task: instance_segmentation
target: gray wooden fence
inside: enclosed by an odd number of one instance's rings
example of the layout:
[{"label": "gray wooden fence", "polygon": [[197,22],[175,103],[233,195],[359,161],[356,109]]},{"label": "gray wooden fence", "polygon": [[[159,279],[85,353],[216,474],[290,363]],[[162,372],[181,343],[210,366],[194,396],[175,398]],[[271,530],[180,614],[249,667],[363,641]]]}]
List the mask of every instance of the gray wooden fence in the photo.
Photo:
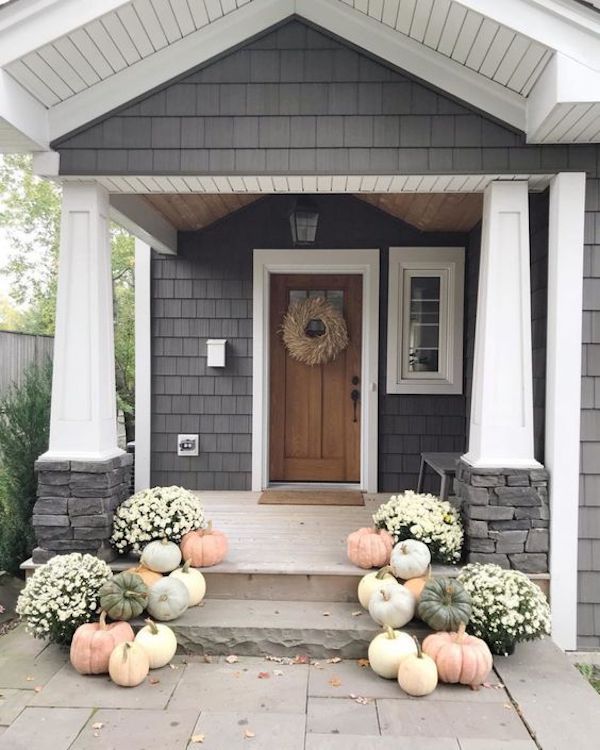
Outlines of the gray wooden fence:
[{"label": "gray wooden fence", "polygon": [[54,340],[52,336],[36,335],[6,331],[0,331],[0,397],[5,393],[11,384],[21,385],[25,370],[34,362],[40,364],[44,363],[48,357],[52,358]]}]

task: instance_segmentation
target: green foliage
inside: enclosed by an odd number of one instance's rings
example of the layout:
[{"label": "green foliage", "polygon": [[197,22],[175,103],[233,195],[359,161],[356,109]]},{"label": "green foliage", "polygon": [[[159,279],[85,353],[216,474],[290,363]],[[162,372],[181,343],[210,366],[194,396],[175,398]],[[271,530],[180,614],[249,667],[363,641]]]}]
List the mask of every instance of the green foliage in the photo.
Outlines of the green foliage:
[{"label": "green foliage", "polygon": [[21,387],[13,386],[0,401],[0,568],[16,574],[22,561],[30,557],[34,542],[34,536],[31,524],[32,509],[36,499],[37,484],[34,466],[36,460],[48,447],[51,376],[51,366],[49,362],[43,366],[32,366],[27,370]]},{"label": "green foliage", "polygon": [[[51,182],[39,179],[32,174],[30,157],[26,155],[0,156],[0,228],[6,232],[11,249],[10,256],[0,269],[11,280],[10,301],[0,298],[0,328],[31,333],[54,334],[61,200],[60,187]],[[133,440],[134,383],[134,238],[114,224],[111,228],[117,400],[126,417],[127,440]]]},{"label": "green foliage", "polygon": [[574,665],[582,675],[600,695],[600,667],[590,664],[582,663],[578,663]]}]

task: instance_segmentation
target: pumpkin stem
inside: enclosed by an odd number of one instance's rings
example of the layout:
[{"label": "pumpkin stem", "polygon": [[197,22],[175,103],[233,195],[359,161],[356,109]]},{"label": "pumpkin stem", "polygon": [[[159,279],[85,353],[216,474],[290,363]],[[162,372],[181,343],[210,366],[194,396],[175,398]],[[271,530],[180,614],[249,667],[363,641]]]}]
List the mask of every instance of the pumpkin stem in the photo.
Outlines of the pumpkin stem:
[{"label": "pumpkin stem", "polygon": [[186,559],[181,569],[182,574],[183,573],[188,573],[190,568],[191,562],[191,558],[187,558],[189,559]]},{"label": "pumpkin stem", "polygon": [[167,545],[169,542],[170,541],[166,538],[164,538],[161,540],[161,544],[163,545]]},{"label": "pumpkin stem", "polygon": [[466,629],[466,623],[462,622],[459,625],[457,632],[457,637],[455,641],[459,643],[463,641]]},{"label": "pumpkin stem", "polygon": [[103,631],[107,629],[106,620],[106,618],[107,614],[105,610],[102,610],[100,614],[99,623],[99,630]]},{"label": "pumpkin stem", "polygon": [[396,639],[396,635],[392,627],[388,625],[385,625],[385,630],[387,634],[388,639]]},{"label": "pumpkin stem", "polygon": [[144,620],[153,635],[157,635],[159,632],[158,628],[156,624],[152,619],[148,618]]},{"label": "pumpkin stem", "polygon": [[209,534],[213,533],[212,532],[212,520],[209,520],[206,527],[202,530],[202,535]]},{"label": "pumpkin stem", "polygon": [[375,577],[380,580],[384,578],[385,576],[386,575],[392,572],[392,570],[390,566],[384,566],[377,572]]},{"label": "pumpkin stem", "polygon": [[413,635],[412,637],[417,649],[417,658],[421,659],[422,657],[423,659],[423,654],[422,650],[421,645],[418,639]]}]

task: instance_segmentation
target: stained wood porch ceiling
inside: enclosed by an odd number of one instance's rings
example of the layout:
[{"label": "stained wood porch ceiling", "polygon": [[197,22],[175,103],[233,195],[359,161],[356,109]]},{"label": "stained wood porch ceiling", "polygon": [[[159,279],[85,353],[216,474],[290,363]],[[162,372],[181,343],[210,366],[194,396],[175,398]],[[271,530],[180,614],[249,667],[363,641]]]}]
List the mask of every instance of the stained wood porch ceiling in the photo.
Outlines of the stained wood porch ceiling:
[{"label": "stained wood porch ceiling", "polygon": [[[433,193],[375,194],[357,194],[355,197],[423,231],[430,232],[441,232],[445,231],[464,232],[469,231],[481,220],[483,197],[482,193]],[[232,194],[148,194],[144,198],[178,230],[185,231],[200,230],[234,212],[251,204],[264,196],[255,194]]]}]

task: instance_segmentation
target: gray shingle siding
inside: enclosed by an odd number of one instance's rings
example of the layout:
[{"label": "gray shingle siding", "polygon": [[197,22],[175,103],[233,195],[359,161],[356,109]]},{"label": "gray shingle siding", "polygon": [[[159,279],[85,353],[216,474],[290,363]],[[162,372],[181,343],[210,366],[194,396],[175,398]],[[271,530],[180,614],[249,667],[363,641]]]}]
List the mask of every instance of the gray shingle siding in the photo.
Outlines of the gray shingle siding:
[{"label": "gray shingle siding", "polygon": [[[242,48],[196,70],[53,145],[61,152],[61,174],[206,174],[497,173],[528,173],[576,170],[587,171],[586,256],[584,287],[583,334],[580,583],[579,628],[580,646],[600,646],[600,252],[600,186],[597,145],[526,145],[524,135],[498,123],[295,20]],[[249,485],[248,415],[227,413],[222,398],[249,395],[216,391],[249,388],[249,370],[231,376],[206,374],[199,340],[225,330],[249,364],[251,321],[239,311],[225,327],[227,306],[249,301],[249,265],[237,278],[199,234],[194,241],[203,255],[191,258],[191,239],[184,235],[179,258],[154,258],[155,301],[181,303],[155,306],[153,366],[170,370],[167,374],[154,369],[154,480],[179,481],[195,486]],[[418,451],[463,448],[465,410],[459,398],[381,398],[380,480],[384,488],[395,489],[414,484]],[[544,373],[545,247],[547,226],[532,219],[532,255],[535,429],[537,456],[542,452]],[[169,449],[183,424],[198,425],[201,416],[206,429],[207,457],[178,464]],[[474,331],[472,313],[476,283],[476,230],[466,240],[471,250],[467,257],[466,385],[468,393]],[[210,305],[193,315],[193,303],[220,299],[226,282],[242,283],[223,293],[219,316]],[[187,296],[168,281],[192,281],[192,297]],[[233,450],[237,457],[226,459],[234,469],[226,481],[225,458]],[[240,263],[249,263],[247,249],[238,247]],[[363,246],[373,246],[373,238],[359,233]],[[217,429],[229,424],[231,440]],[[543,197],[531,203],[545,212]],[[215,423],[214,409],[227,419]],[[273,236],[284,237],[281,224]],[[203,234],[208,238],[223,227]]]}]

